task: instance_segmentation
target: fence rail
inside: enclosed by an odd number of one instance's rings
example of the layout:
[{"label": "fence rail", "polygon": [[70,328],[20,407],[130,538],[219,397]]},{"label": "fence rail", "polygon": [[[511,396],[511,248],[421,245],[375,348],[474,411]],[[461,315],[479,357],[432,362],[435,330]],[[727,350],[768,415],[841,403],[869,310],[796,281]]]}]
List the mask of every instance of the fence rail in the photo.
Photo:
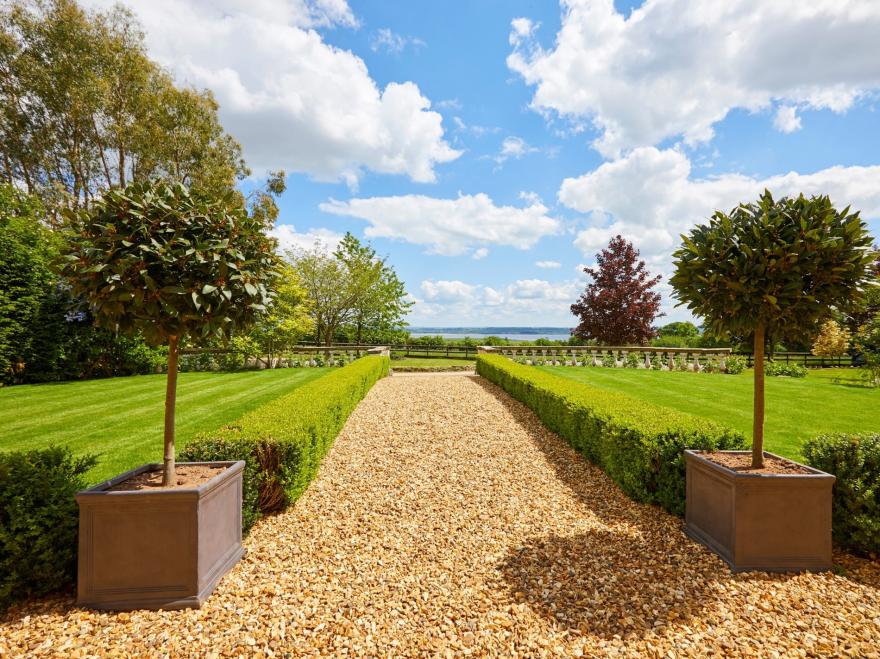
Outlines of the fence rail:
[{"label": "fence rail", "polygon": [[[792,363],[796,363],[808,368],[849,367],[854,365],[852,356],[848,355],[833,357],[818,356],[808,352],[777,352],[767,356],[777,362]],[[753,367],[753,354],[748,352],[739,352],[735,353],[745,358],[747,363],[747,367]]]}]

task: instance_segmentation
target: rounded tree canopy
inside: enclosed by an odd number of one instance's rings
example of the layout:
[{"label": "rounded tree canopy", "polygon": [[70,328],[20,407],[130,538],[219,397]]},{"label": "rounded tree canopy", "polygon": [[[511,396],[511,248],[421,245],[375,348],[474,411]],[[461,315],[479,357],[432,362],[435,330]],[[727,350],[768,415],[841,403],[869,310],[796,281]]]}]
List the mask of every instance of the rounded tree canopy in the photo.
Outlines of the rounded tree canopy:
[{"label": "rounded tree canopy", "polygon": [[270,285],[277,275],[278,259],[275,253],[275,241],[265,234],[262,220],[250,216],[232,191],[220,197],[193,191],[180,184],[160,181],[151,183],[133,183],[123,190],[110,189],[88,210],[68,214],[71,232],[61,263],[62,274],[67,277],[75,293],[88,301],[98,325],[125,333],[141,331],[146,340],[154,344],[166,343],[171,336],[227,337],[234,329],[250,324],[270,301]]},{"label": "rounded tree canopy", "polygon": [[707,225],[699,225],[683,238],[683,244],[674,254],[675,273],[670,279],[677,298],[695,314],[704,318],[715,334],[747,335],[761,326],[772,336],[780,338],[798,338],[815,329],[817,322],[827,315],[831,306],[843,311],[858,302],[869,270],[871,238],[857,211],[836,211],[828,196],[785,198],[775,201],[766,189],[757,203],[739,205],[728,214],[717,210]]}]

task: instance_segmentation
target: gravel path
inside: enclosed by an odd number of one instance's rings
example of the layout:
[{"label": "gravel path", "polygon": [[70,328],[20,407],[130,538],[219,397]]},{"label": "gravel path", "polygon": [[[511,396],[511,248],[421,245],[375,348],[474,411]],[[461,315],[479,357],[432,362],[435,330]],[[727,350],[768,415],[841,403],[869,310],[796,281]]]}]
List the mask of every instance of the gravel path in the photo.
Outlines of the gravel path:
[{"label": "gravel path", "polygon": [[72,609],[68,598],[47,599],[12,611],[0,628],[0,655],[191,655],[280,656],[327,655],[414,656],[491,655],[514,656],[573,655],[830,655],[877,656],[880,636],[880,565],[839,554],[842,575],[732,575],[720,560],[683,536],[680,521],[655,508],[631,502],[598,470],[580,459],[564,442],[545,429],[527,409],[478,377],[391,377],[379,382],[351,417],[310,488],[290,511],[261,522],[246,541],[249,552],[199,611],[101,613]]}]

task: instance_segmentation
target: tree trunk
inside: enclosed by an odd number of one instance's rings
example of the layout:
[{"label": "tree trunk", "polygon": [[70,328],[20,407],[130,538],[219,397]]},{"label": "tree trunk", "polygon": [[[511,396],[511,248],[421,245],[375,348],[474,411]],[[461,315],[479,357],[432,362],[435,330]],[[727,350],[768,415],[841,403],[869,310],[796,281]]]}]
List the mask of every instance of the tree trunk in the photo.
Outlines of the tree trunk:
[{"label": "tree trunk", "polygon": [[764,354],[765,332],[763,325],[758,325],[754,337],[754,408],[752,454],[752,467],[756,469],[763,468],[764,405]]},{"label": "tree trunk", "polygon": [[169,340],[168,365],[165,406],[164,435],[164,460],[163,487],[174,485],[176,480],[175,469],[175,421],[176,387],[178,371],[178,352],[179,338],[173,335]]}]

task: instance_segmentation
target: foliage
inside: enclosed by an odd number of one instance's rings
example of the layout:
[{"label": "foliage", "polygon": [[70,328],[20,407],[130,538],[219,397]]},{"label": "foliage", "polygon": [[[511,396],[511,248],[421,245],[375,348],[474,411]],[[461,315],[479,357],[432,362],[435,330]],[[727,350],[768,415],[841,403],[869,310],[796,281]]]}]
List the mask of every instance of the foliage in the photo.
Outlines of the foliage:
[{"label": "foliage", "polygon": [[628,352],[625,361],[625,366],[629,368],[636,368],[644,363],[644,357],[642,353],[634,352]]},{"label": "foliage", "polygon": [[362,289],[360,295],[354,300],[353,311],[348,327],[344,328],[346,336],[358,344],[362,343],[366,334],[378,337],[400,331],[405,327],[405,316],[414,303],[409,300],[404,284],[397,276],[393,268],[378,257],[375,251],[369,244],[364,245],[350,233],[346,233],[334,255],[343,264],[352,280],[362,280]]},{"label": "foliage", "polygon": [[737,355],[730,355],[725,358],[725,373],[732,375],[736,375],[740,374],[745,370],[746,364],[745,358]]},{"label": "foliage", "polygon": [[866,381],[873,386],[880,386],[880,311],[874,317],[860,327],[854,342],[857,349],[860,353],[862,372]]},{"label": "foliage", "polygon": [[7,184],[0,184],[0,383],[12,381],[24,368],[29,360],[34,335],[39,326],[39,313],[43,298],[55,279],[49,265],[57,252],[56,243],[50,231],[42,226],[39,220],[40,206],[38,200]]},{"label": "foliage", "polygon": [[658,337],[672,337],[695,338],[700,336],[700,330],[692,322],[672,322],[660,327],[657,331]]},{"label": "foliage", "polygon": [[273,356],[296,345],[303,337],[313,331],[314,327],[306,291],[301,284],[297,274],[291,266],[285,264],[280,267],[279,274],[274,286],[274,296],[266,313],[259,316],[248,336],[255,349],[254,354],[260,353],[268,355],[270,368],[273,362]]},{"label": "foliage", "polygon": [[600,467],[634,500],[657,504],[677,515],[683,515],[685,499],[685,470],[683,452],[685,448],[709,450],[742,448],[745,442],[741,434],[700,418],[655,405],[621,394],[578,383],[556,375],[516,364],[498,355],[480,355],[477,360],[477,372],[531,408],[549,428],[560,435],[589,460]]},{"label": "foliage", "polygon": [[676,271],[670,281],[680,302],[705,320],[716,335],[751,334],[760,326],[777,339],[798,339],[810,333],[832,306],[842,310],[854,305],[860,297],[870,258],[870,237],[857,212],[837,211],[826,196],[773,199],[769,191],[765,191],[757,203],[741,204],[729,213],[716,211],[707,225],[699,225],[683,238],[683,244],[674,254]]},{"label": "foliage", "polygon": [[835,357],[845,355],[848,350],[851,336],[848,330],[833,320],[829,319],[822,324],[820,331],[813,343],[812,348],[813,355]]},{"label": "foliage", "polygon": [[[337,337],[360,343],[367,338],[377,339],[402,337],[405,316],[412,303],[408,301],[404,285],[398,278],[393,268],[380,259],[372,247],[363,244],[348,232],[334,253],[328,253],[324,246],[317,243],[309,250],[301,249],[289,251],[287,257],[307,292],[318,341],[330,346]],[[432,339],[425,339],[422,344],[431,344]]]},{"label": "foliage", "polygon": [[134,183],[124,190],[109,190],[90,210],[69,214],[71,229],[61,271],[69,279],[75,293],[85,297],[99,325],[128,334],[140,331],[149,342],[157,345],[167,342],[170,337],[228,337],[236,328],[249,325],[271,300],[268,286],[274,279],[277,266],[273,240],[264,235],[264,225],[249,216],[230,194],[218,197],[188,189],[179,183],[158,182],[147,184]]},{"label": "foliage", "polygon": [[74,458],[69,449],[55,447],[28,451],[0,453],[0,610],[15,600],[47,593],[73,583],[75,577],[78,528],[78,509],[73,495],[87,486],[83,475],[97,462],[93,456]]},{"label": "foliage", "polygon": [[165,405],[163,486],[171,485],[174,479],[174,424],[179,341],[193,336],[200,339],[227,338],[237,329],[251,325],[272,298],[268,289],[279,272],[274,240],[266,236],[262,218],[249,215],[242,202],[230,191],[222,195],[190,190],[180,183],[158,181],[146,184],[133,183],[124,190],[110,189],[88,210],[68,213],[70,231],[60,268],[75,293],[86,299],[98,325],[130,335],[139,333],[152,345],[168,344],[167,387]]},{"label": "foliage", "polygon": [[823,435],[804,443],[803,452],[808,465],[837,476],[833,491],[832,526],[834,540],[844,547],[866,554],[880,554],[880,433]]},{"label": "foliage", "polygon": [[664,335],[653,338],[649,343],[650,346],[655,347],[678,348],[684,348],[697,347],[699,341],[699,337],[695,338],[691,337],[672,335]]},{"label": "foliage", "polygon": [[660,294],[651,290],[660,280],[660,275],[651,278],[645,267],[645,262],[638,260],[639,253],[630,242],[618,235],[610,241],[609,246],[596,255],[597,268],[583,268],[593,280],[575,304],[571,305],[571,312],[581,320],[572,333],[582,339],[596,339],[600,344],[611,345],[643,344],[653,337],[652,323],[659,316]]},{"label": "foliage", "polygon": [[244,479],[244,502],[251,507],[244,514],[247,529],[260,514],[277,511],[295,501],[314,477],[322,459],[352,411],[376,381],[388,373],[389,361],[387,357],[367,356],[316,380],[243,416],[237,421],[216,432],[197,438],[184,449],[181,456],[190,461],[244,459],[248,464]]},{"label": "foliage", "polygon": [[777,361],[767,361],[764,367],[765,374],[771,376],[783,376],[799,378],[803,378],[807,376],[807,369],[800,364]]},{"label": "foliage", "polygon": [[601,366],[608,368],[614,368],[616,365],[616,356],[612,353],[605,353],[601,358]]},{"label": "foliage", "polygon": [[50,209],[66,205],[87,208],[103,189],[163,177],[217,192],[231,188],[235,181],[249,174],[242,159],[240,145],[222,129],[218,117],[218,106],[210,92],[176,87],[171,77],[147,57],[143,34],[131,11],[118,6],[106,12],[86,12],[72,0],[12,0],[0,9],[0,69],[4,72],[0,103],[0,161],[4,180],[22,182],[30,192],[39,195]]},{"label": "foliage", "polygon": [[800,340],[834,307],[843,312],[856,306],[868,273],[870,237],[857,212],[837,211],[827,196],[784,198],[776,201],[766,189],[757,203],[741,204],[728,214],[717,210],[707,224],[695,227],[674,255],[675,272],[670,281],[680,302],[706,321],[715,336],[753,335],[755,361],[754,378],[754,422],[752,448],[753,467],[760,468],[763,464],[764,376],[763,359],[766,340]]}]

